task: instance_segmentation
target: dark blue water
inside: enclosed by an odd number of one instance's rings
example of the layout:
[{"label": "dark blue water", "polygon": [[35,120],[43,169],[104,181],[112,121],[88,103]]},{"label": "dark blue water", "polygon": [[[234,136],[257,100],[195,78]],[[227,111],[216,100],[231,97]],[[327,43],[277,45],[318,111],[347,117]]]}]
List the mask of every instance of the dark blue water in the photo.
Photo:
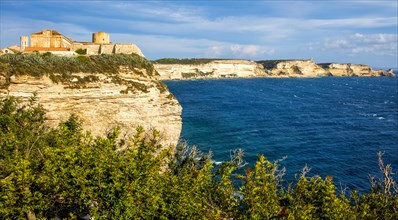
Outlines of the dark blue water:
[{"label": "dark blue water", "polygon": [[191,145],[197,145],[203,153],[211,150],[215,161],[229,160],[231,149],[244,148],[247,166],[253,166],[259,154],[263,154],[271,161],[287,156],[282,164],[288,170],[284,179],[288,182],[294,181],[296,176],[306,164],[311,168],[310,175],[333,176],[337,187],[367,191],[371,188],[367,176],[380,174],[377,162],[377,151],[385,151],[384,159],[385,163],[391,163],[394,169],[398,171],[398,77],[326,78],[297,78],[277,79],[273,78],[213,80],[171,81],[165,82],[173,94],[177,97],[183,108],[182,118],[183,122],[182,137]]}]

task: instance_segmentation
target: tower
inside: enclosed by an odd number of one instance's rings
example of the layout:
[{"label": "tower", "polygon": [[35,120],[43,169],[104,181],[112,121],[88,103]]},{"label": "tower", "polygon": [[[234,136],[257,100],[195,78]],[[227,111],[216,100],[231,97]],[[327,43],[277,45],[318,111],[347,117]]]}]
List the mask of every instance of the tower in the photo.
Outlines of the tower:
[{"label": "tower", "polygon": [[28,43],[29,39],[28,36],[21,36],[20,39],[20,47],[21,51],[24,51],[26,47],[30,46],[29,45]]},{"label": "tower", "polygon": [[110,35],[108,33],[102,32],[96,32],[98,33],[93,33],[92,38],[92,42],[94,43],[98,43],[105,44],[110,43]]}]

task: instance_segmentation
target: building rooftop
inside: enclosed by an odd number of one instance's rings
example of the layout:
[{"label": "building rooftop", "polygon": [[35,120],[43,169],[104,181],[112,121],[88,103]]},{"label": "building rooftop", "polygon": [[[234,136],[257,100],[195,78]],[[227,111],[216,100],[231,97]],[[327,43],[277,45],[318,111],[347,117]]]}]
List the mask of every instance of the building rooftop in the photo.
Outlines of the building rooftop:
[{"label": "building rooftop", "polygon": [[52,36],[61,35],[63,34],[61,34],[55,30],[43,30],[41,31],[36,33],[32,33],[32,35],[41,35],[45,33],[43,32],[50,32]]}]

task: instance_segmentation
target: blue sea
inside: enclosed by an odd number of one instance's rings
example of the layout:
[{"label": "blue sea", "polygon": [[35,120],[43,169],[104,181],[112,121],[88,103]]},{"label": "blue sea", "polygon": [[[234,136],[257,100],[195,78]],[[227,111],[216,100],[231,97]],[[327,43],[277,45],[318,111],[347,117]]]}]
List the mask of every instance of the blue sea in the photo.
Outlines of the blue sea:
[{"label": "blue sea", "polygon": [[242,148],[245,154],[246,167],[252,167],[261,153],[272,161],[287,157],[280,164],[286,168],[285,182],[293,182],[306,164],[310,169],[309,176],[320,175],[321,177],[332,176],[337,188],[356,189],[362,191],[370,191],[369,175],[380,175],[377,159],[377,152],[384,152],[384,162],[392,164],[394,170],[398,171],[398,77],[325,77],[321,78],[267,78],[211,80],[165,81],[167,85],[183,107],[182,117],[183,125],[181,137],[191,145],[196,145],[204,153],[212,151],[214,161],[218,162],[229,160],[231,150]]}]

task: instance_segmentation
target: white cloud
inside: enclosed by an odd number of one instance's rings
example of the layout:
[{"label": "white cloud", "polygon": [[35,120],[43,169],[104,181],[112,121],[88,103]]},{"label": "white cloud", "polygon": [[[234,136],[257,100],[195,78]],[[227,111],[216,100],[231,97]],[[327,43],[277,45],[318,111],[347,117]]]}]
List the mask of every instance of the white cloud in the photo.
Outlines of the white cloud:
[{"label": "white cloud", "polygon": [[[115,42],[136,43],[150,59],[164,57],[209,57],[263,59],[311,57],[317,58],[320,53],[328,53],[327,56],[345,59],[346,55],[371,54],[387,55],[390,60],[397,57],[397,36],[386,33],[394,33],[398,25],[396,14],[397,4],[384,1],[353,1],[334,3],[297,1],[288,4],[276,2],[256,2],[241,9],[231,9],[231,4],[222,5],[216,4],[220,8],[220,12],[210,4],[193,4],[181,1],[176,2],[152,1],[85,1],[79,2],[80,9],[70,11],[61,9],[73,8],[77,3],[62,1],[55,8],[60,11],[47,11],[45,15],[39,17],[37,6],[22,14],[18,11],[1,10],[0,45],[5,46],[18,43],[20,35],[35,32],[46,28],[55,29],[75,40],[85,41],[90,40],[91,32],[104,31],[111,33],[111,41]],[[385,33],[377,34],[368,34],[376,31]],[[315,17],[322,13],[322,18]],[[23,2],[29,5],[35,3]],[[310,44],[310,50],[305,46]],[[374,59],[365,57],[368,61]]]},{"label": "white cloud", "polygon": [[256,45],[239,45],[235,44],[230,46],[230,51],[234,54],[241,56],[245,56],[254,57],[265,54],[270,55],[272,55],[273,54],[275,50],[273,49],[267,49],[263,47]]},{"label": "white cloud", "polygon": [[[19,37],[23,35],[29,35],[44,29],[55,29],[61,33],[75,40],[87,41],[91,41],[91,34],[94,32],[86,28],[77,24],[65,22],[56,22],[45,20],[39,20],[29,19],[18,17],[10,16],[6,18],[1,15],[0,19],[2,20],[13,21],[11,22],[2,22],[0,26],[0,46],[2,47],[9,46],[13,44],[19,44]],[[82,39],[82,36],[86,38]]]},{"label": "white cloud", "polygon": [[252,45],[236,44],[228,42],[210,40],[206,39],[197,39],[183,38],[160,35],[145,35],[123,34],[116,34],[111,34],[112,41],[118,42],[133,43],[137,44],[148,58],[153,59],[168,57],[193,57],[224,58],[246,58],[265,59],[266,56],[272,55],[275,51],[275,49],[259,45]]},{"label": "white cloud", "polygon": [[355,33],[351,38],[352,39],[355,41],[363,43],[381,44],[392,43],[396,43],[398,40],[398,38],[396,34],[378,34],[364,35],[359,33]]},{"label": "white cloud", "polygon": [[378,28],[392,26],[397,26],[398,22],[396,17],[352,17],[354,18],[336,19],[311,19],[307,21],[303,21],[304,26],[308,28],[315,28],[313,29],[322,28],[374,28]]},{"label": "white cloud", "polygon": [[[394,34],[386,34],[382,33],[376,34],[367,34],[355,33],[355,34],[338,39],[325,39],[323,44],[316,44],[324,46],[327,49],[331,49],[352,55],[364,53],[382,56],[397,56],[398,50],[398,35]],[[310,46],[313,47],[315,44]]]},{"label": "white cloud", "polygon": [[205,56],[208,57],[222,57],[220,56],[224,55],[225,48],[221,46],[212,46],[205,52]]},{"label": "white cloud", "polygon": [[332,40],[330,39],[326,39],[324,44],[325,48],[332,49],[340,48],[344,48],[349,47],[349,42],[347,40],[343,39]]}]

